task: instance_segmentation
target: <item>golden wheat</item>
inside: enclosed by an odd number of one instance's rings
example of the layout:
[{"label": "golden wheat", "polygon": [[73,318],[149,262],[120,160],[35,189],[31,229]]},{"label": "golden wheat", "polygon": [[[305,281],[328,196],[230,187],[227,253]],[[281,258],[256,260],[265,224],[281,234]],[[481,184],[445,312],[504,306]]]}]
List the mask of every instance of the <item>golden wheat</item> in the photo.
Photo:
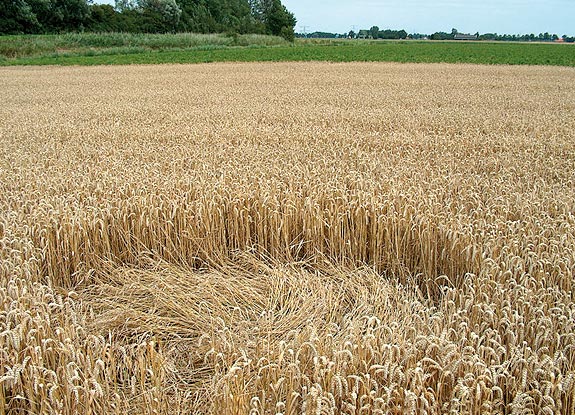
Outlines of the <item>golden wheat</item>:
[{"label": "golden wheat", "polygon": [[0,309],[0,414],[187,413],[240,414],[396,414],[575,413],[575,77],[573,68],[442,65],[289,63],[63,68],[0,68]]}]

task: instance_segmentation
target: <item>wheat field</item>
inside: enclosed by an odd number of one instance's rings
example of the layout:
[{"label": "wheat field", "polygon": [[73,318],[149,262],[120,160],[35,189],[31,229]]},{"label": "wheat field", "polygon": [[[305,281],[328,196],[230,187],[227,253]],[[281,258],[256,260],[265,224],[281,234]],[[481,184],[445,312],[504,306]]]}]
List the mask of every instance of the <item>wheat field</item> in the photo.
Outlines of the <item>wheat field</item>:
[{"label": "wheat field", "polygon": [[0,414],[494,414],[575,414],[575,69],[434,64],[330,63],[227,64],[100,67],[0,68]]}]

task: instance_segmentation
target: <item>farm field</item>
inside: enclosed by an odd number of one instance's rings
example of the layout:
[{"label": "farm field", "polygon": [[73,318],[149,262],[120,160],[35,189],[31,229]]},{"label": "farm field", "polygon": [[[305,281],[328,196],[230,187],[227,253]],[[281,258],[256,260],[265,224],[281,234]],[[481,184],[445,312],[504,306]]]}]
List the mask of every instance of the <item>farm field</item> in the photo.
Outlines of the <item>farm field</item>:
[{"label": "farm field", "polygon": [[0,414],[405,414],[469,414],[575,414],[575,69],[566,67],[489,66],[459,64],[309,63],[226,63],[195,65],[0,68],[0,405]]},{"label": "farm field", "polygon": [[189,33],[165,34],[90,33],[77,34],[71,33],[59,35],[21,35],[0,37],[0,66],[19,65],[92,65],[180,63],[283,61],[378,62],[429,63],[459,63],[528,65],[575,66],[575,44],[499,42],[415,41],[297,39],[293,44],[278,37],[258,35],[228,35],[214,34],[206,35]]}]

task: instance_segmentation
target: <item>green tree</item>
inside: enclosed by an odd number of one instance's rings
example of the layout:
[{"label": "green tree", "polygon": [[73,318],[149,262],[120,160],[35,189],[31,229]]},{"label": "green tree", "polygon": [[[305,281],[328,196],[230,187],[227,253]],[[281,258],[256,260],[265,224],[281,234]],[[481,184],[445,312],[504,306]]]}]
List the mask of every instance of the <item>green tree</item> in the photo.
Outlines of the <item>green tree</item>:
[{"label": "green tree", "polygon": [[281,36],[288,40],[293,41],[295,35],[294,32],[294,28],[297,22],[295,16],[282,4],[280,0],[255,0],[249,2],[252,10],[252,15],[264,25],[265,32],[272,35]]},{"label": "green tree", "polygon": [[119,14],[111,5],[105,4],[94,4],[90,6],[90,14],[87,23],[87,29],[91,31],[100,32],[106,32],[121,31],[121,30],[128,31],[123,27],[119,18]]},{"label": "green tree", "polygon": [[287,9],[279,0],[273,0],[270,8],[266,16],[266,24],[267,28],[271,34],[284,37],[288,40],[293,41],[294,37],[294,28],[296,24],[295,16],[290,12]]},{"label": "green tree", "polygon": [[90,10],[87,0],[0,0],[0,33],[45,33],[82,30],[89,16]]},{"label": "green tree", "polygon": [[147,32],[176,32],[182,11],[175,0],[139,0],[138,5],[143,16],[143,30]]},{"label": "green tree", "polygon": [[377,39],[379,34],[379,27],[377,26],[372,26],[369,30],[369,34],[373,39]]},{"label": "green tree", "polygon": [[244,33],[265,33],[281,36],[293,41],[296,21],[295,16],[284,7],[280,0],[116,0],[114,9],[110,5],[93,4],[91,0],[0,0],[0,33],[43,33],[73,31],[86,29],[96,31],[157,32],[187,31],[204,33],[223,32],[231,34]]},{"label": "green tree", "polygon": [[176,0],[182,12],[177,30],[207,33],[215,32],[238,33],[261,33],[265,32],[264,24],[254,17],[248,0]]},{"label": "green tree", "polygon": [[137,8],[138,6],[137,2],[134,0],[115,0],[115,9],[119,12],[121,13],[129,10],[133,10]]},{"label": "green tree", "polygon": [[29,33],[33,33],[39,30],[40,26],[36,16],[28,2],[24,0],[0,0],[0,33],[6,34]]},{"label": "green tree", "polygon": [[[34,2],[38,7],[32,6],[35,11],[44,31],[51,32],[61,32],[79,30],[84,29],[84,24],[89,16],[90,9],[86,0],[35,0]],[[43,11],[47,8],[47,12]]]}]

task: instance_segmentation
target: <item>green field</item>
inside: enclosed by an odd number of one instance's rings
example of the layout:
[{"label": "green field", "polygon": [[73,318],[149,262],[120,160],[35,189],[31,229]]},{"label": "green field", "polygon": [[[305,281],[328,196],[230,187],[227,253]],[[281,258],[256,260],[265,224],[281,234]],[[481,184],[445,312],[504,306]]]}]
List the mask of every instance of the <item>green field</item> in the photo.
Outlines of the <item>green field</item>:
[{"label": "green field", "polygon": [[345,62],[355,61],[430,62],[528,65],[575,66],[575,44],[514,43],[434,41],[406,41],[326,40],[312,41],[299,39],[293,45],[280,38],[257,35],[209,35],[185,34],[147,35],[117,34],[78,34],[35,36],[10,36],[0,37],[0,65],[99,65],[122,64],[191,63],[238,61],[244,62],[263,61],[322,61]]}]

